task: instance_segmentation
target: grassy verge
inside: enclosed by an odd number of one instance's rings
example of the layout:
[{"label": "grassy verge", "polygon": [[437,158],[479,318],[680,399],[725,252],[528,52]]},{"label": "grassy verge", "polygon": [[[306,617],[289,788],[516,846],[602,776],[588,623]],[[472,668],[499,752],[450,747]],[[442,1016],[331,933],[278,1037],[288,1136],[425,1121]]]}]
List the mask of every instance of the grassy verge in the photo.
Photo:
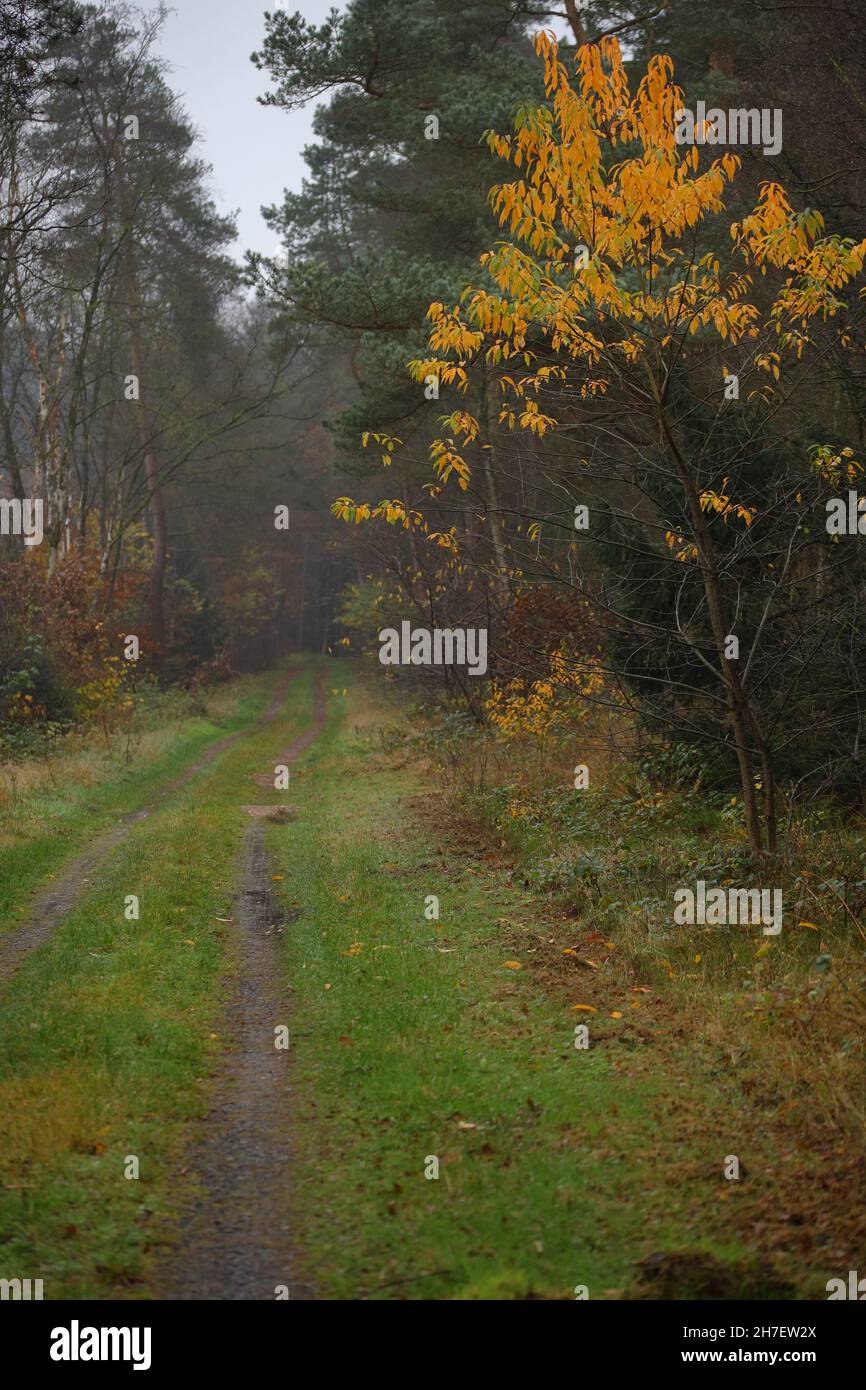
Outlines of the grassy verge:
[{"label": "grassy verge", "polygon": [[0,765],[0,930],[10,928],[27,910],[28,894],[121,815],[146,803],[159,787],[196,761],[213,743],[245,725],[266,709],[275,682],[272,677],[243,677],[206,695],[196,703],[198,712],[191,712],[192,702],[169,692],[138,713],[138,722],[125,732],[102,737],[95,733],[58,742],[48,758]]},{"label": "grassy verge", "polygon": [[[751,1231],[753,1208],[777,1199],[776,1175],[790,1157],[729,1073],[717,1049],[691,1037],[658,984],[634,973],[606,974],[607,932],[595,934],[595,966],[582,965],[584,926],[525,885],[453,810],[423,766],[382,725],[381,705],[353,683],[346,698],[335,699],[328,733],[311,753],[300,815],[294,825],[267,830],[293,923],[283,940],[287,978],[293,990],[293,1060],[296,1071],[296,1227],[304,1246],[304,1275],[320,1297],[409,1298],[572,1297],[581,1285],[591,1298],[808,1295],[826,1276],[823,1257],[792,1269],[778,1249],[768,1254]],[[725,1180],[725,1163],[732,1153],[742,1162],[742,1180]],[[588,1024],[590,1048],[576,1049],[575,1027]],[[439,897],[439,921],[424,916],[431,894]]]},{"label": "grassy verge", "polygon": [[[737,800],[688,786],[662,789],[636,774],[627,788],[612,782],[577,793],[552,782],[535,786],[515,780],[475,793],[466,808],[508,851],[517,875],[574,917],[585,945],[612,936],[611,972],[614,980],[640,979],[663,992],[699,1040],[714,1045],[746,1089],[760,1089],[767,1122],[779,1117],[790,1131],[808,1132],[813,1146],[834,1145],[843,1137],[860,1150],[866,1137],[866,953],[866,854],[861,823],[823,807],[793,828],[784,853],[757,867],[746,856]],[[766,936],[760,926],[677,926],[674,922],[675,892],[703,881],[709,887],[766,887],[782,896],[782,931]],[[510,770],[521,767],[519,750],[515,750]]]},{"label": "grassy verge", "polygon": [[[154,1259],[172,1232],[171,1224],[184,1183],[183,1156],[194,1120],[206,1109],[206,1077],[227,1041],[214,1032],[231,957],[226,934],[236,889],[236,854],[247,821],[241,806],[261,798],[246,774],[262,771],[310,718],[311,689],[309,672],[290,685],[287,714],[233,747],[153,818],[136,827],[104,864],[87,899],[60,924],[50,941],[27,958],[0,999],[0,1276],[44,1279],[46,1298],[145,1296]],[[274,683],[274,677],[246,696],[254,709],[263,704]],[[126,921],[123,902],[132,893],[140,898],[140,920]],[[177,742],[189,751],[200,730]],[[127,1177],[138,1159],[139,1178]]]}]

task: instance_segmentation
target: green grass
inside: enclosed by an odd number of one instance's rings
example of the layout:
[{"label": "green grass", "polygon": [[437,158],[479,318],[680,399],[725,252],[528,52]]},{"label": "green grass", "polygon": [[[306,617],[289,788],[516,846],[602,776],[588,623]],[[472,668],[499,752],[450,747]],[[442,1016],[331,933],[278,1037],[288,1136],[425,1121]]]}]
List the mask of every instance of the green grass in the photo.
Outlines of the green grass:
[{"label": "green grass", "polygon": [[[866,1131],[866,1050],[864,1046],[866,859],[862,818],[825,804],[793,819],[784,854],[757,866],[748,858],[739,799],[689,786],[667,789],[654,787],[623,758],[610,781],[578,794],[556,785],[556,775],[520,786],[521,749],[511,747],[510,785],[492,786],[470,798],[469,812],[497,842],[501,837],[526,880],[598,933],[615,937],[614,969],[623,980],[630,975],[664,991],[700,1038],[709,1037],[744,1070],[743,1082],[762,1089],[768,1123],[780,1112],[787,1127],[808,1134],[812,1148],[835,1144],[843,1134],[852,1152],[862,1149]],[[759,925],[730,929],[674,926],[675,892],[700,880],[711,886],[772,887],[782,893],[783,927],[779,935],[767,938]],[[617,773],[628,787],[616,789]]]},{"label": "green grass", "polygon": [[[302,1280],[323,1298],[408,1299],[572,1298],[585,1285],[591,1298],[822,1296],[825,1278],[849,1267],[838,1232],[833,1154],[798,1143],[796,1110],[790,1125],[764,1123],[788,1099],[772,1070],[733,1033],[720,1044],[680,1009],[678,986],[632,948],[635,901],[656,861],[637,869],[639,856],[693,853],[669,823],[661,841],[632,822],[628,845],[587,825],[622,879],[623,910],[581,885],[578,912],[564,910],[547,884],[529,887],[458,812],[381,704],[343,662],[328,673],[328,729],[292,772],[293,821],[265,827],[276,888],[288,912],[279,947],[291,1009],[293,1212]],[[26,960],[0,999],[0,1277],[43,1278],[46,1297],[144,1297],[158,1291],[158,1262],[182,1245],[181,1202],[189,1195],[188,1146],[208,1108],[209,1077],[232,1040],[215,1035],[236,961],[229,932],[246,804],[279,798],[244,779],[266,768],[311,717],[311,668],[290,687],[288,714],[234,746],[116,847],[95,874],[87,897]],[[609,935],[614,944],[603,969],[582,969],[573,952],[600,952]],[[248,686],[249,710],[264,707],[275,678]],[[726,1183],[722,1171],[728,1154],[739,1155],[745,1180]],[[126,922],[122,904],[129,893],[140,896],[141,921]],[[590,1050],[574,1048],[576,1024],[590,1027]],[[711,993],[713,978],[693,962],[698,987]],[[424,916],[429,895],[439,897],[440,920]],[[130,1155],[140,1160],[139,1180],[123,1176]],[[814,1227],[818,1250],[795,1244]],[[544,847],[543,826],[534,827],[530,848]],[[775,1222],[780,1244],[756,1234]]]},{"label": "green grass", "polygon": [[[147,1293],[147,1281],[184,1189],[183,1156],[193,1121],[206,1110],[206,1078],[228,1041],[217,1036],[221,1001],[233,959],[223,919],[232,916],[238,849],[248,820],[240,807],[261,797],[245,774],[267,769],[274,756],[310,720],[311,686],[309,672],[290,686],[288,714],[231,748],[151,819],[134,828],[97,873],[92,891],[58,926],[50,941],[27,957],[0,1000],[0,1275],[44,1279],[46,1298],[133,1297]],[[123,909],[128,894],[140,896],[140,921],[126,921]],[[272,676],[256,692],[250,708],[259,708],[275,683]],[[129,1155],[139,1158],[140,1179],[127,1179],[123,1172]],[[188,750],[201,731],[180,742]]]},{"label": "green grass", "polygon": [[[345,719],[336,700],[328,731],[309,758],[303,809],[294,825],[267,830],[283,895],[300,910],[283,940],[286,976],[292,987],[297,1159],[295,1224],[303,1241],[305,1278],[320,1297],[410,1298],[573,1297],[576,1285],[588,1285],[590,1298],[618,1297],[633,1284],[635,1262],[651,1252],[686,1252],[676,1296],[706,1285],[706,1264],[727,1270],[735,1293],[770,1297],[780,1286],[731,1230],[729,1217],[738,1184],[722,1180],[723,1156],[744,1150],[707,1058],[694,1057],[685,1043],[648,1062],[645,1049],[615,1045],[627,1022],[592,1016],[589,1051],[573,1047],[583,981],[566,994],[550,989],[535,967],[541,904],[515,889],[499,867],[448,853],[418,799],[448,814],[431,778],[404,757],[379,754],[378,713],[354,687]],[[424,919],[425,897],[440,896],[441,922]],[[574,939],[574,927],[548,927],[560,933],[556,955]],[[439,1180],[424,1178],[430,1156],[439,1158]]]},{"label": "green grass", "polygon": [[161,788],[204,754],[210,745],[248,723],[265,710],[272,696],[274,677],[241,678],[211,699],[218,715],[185,715],[177,700],[167,695],[149,713],[149,720],[164,718],[159,729],[141,728],[130,741],[130,756],[127,762],[125,737],[117,733],[107,747],[95,733],[88,744],[58,742],[50,760],[44,765],[45,775],[34,777],[41,769],[39,763],[3,769],[7,796],[0,817],[0,931],[15,926],[26,913],[28,895],[123,814],[147,803]]}]

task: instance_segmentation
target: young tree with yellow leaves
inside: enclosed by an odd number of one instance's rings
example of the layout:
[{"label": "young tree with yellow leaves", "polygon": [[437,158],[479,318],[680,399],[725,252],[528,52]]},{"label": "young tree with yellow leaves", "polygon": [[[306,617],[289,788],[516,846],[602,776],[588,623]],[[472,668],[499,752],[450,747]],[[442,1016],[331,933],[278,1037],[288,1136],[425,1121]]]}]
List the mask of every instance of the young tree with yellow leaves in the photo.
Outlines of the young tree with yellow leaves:
[{"label": "young tree with yellow leaves", "polygon": [[[747,680],[774,610],[809,538],[815,494],[804,491],[802,466],[773,477],[771,494],[752,488],[756,500],[734,494],[730,477],[743,483],[749,451],[757,454],[756,432],[786,414],[807,387],[831,339],[850,349],[858,326],[848,287],[862,269],[866,245],[825,233],[817,211],[795,212],[778,182],[764,181],[755,209],[729,225],[724,200],[739,171],[739,157],[677,144],[677,113],[684,106],[669,57],[654,56],[633,94],[616,39],[578,49],[572,81],[552,36],[540,34],[535,43],[544,67],[548,105],[519,110],[512,135],[488,134],[491,151],[519,171],[519,177],[493,188],[490,201],[509,236],[483,256],[483,279],[466,288],[458,305],[431,304],[430,356],[409,364],[412,375],[470,394],[480,374],[502,394],[498,424],[563,460],[577,445],[587,475],[633,491],[629,514],[642,520],[644,546],[664,547],[671,565],[699,573],[702,611],[691,623],[672,613],[677,638],[712,675],[738,766],[751,852],[775,848],[775,776],[764,718]],[[764,590],[750,652],[733,656],[742,583],[738,569],[755,533],[772,520],[775,555],[781,517],[788,553],[760,565],[777,575]],[[439,487],[469,488],[473,469],[466,447],[485,443],[485,420],[461,405],[442,420],[446,428],[429,450]],[[731,466],[730,449],[717,467],[713,453],[740,400],[749,423]],[[664,516],[646,490],[641,518],[641,470],[651,464],[665,482],[674,515]],[[523,511],[530,540],[537,541],[548,513]],[[700,616],[709,628],[710,648],[694,633]],[[369,512],[394,520],[394,500]],[[764,791],[763,831],[755,783]],[[343,515],[354,515],[355,503],[341,498]],[[696,439],[693,420],[700,409],[704,426]],[[561,502],[552,524],[563,525]]]}]

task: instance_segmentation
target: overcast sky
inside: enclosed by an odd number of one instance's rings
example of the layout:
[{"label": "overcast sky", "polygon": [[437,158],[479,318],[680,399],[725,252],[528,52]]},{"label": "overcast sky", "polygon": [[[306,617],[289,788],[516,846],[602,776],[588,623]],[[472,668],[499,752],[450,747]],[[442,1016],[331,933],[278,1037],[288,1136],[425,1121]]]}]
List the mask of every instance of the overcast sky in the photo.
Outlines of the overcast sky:
[{"label": "overcast sky", "polygon": [[238,256],[246,247],[271,252],[276,245],[261,217],[260,206],[280,201],[283,188],[299,190],[305,170],[301,151],[311,140],[312,106],[292,113],[260,106],[255,99],[269,87],[267,76],[248,60],[252,51],[260,47],[265,32],[264,9],[299,11],[308,19],[321,23],[331,8],[343,8],[339,0],[266,0],[174,0],[158,48],[170,64],[169,83],[181,95],[190,118],[201,135],[200,154],[213,166],[212,189],[221,211],[238,211],[239,239],[236,248]]}]

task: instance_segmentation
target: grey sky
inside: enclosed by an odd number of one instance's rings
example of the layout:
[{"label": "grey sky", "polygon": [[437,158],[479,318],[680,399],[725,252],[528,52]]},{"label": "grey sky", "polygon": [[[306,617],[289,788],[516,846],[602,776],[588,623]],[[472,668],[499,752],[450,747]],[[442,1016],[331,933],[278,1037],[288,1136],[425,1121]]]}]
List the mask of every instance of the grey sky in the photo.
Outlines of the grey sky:
[{"label": "grey sky", "polygon": [[309,20],[321,22],[332,7],[343,8],[339,0],[289,0],[281,6],[278,0],[174,0],[159,43],[160,52],[170,65],[168,79],[172,88],[182,96],[188,114],[201,135],[200,153],[213,167],[212,190],[221,211],[238,210],[238,255],[245,247],[271,252],[276,246],[258,211],[262,205],[280,201],[283,188],[299,189],[305,170],[301,151],[311,140],[312,106],[292,114],[258,105],[256,98],[267,90],[268,78],[249,61],[250,52],[262,45],[265,9],[299,11]]}]

